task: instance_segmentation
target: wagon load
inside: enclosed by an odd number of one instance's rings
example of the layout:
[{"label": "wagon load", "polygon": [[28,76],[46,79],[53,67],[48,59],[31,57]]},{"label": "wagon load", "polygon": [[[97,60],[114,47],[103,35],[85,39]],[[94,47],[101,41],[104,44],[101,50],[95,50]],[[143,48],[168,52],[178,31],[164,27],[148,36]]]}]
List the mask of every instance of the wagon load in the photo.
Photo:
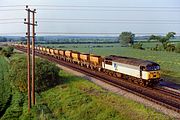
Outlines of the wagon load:
[{"label": "wagon load", "polygon": [[43,51],[43,47],[41,45],[39,48],[40,51]]},{"label": "wagon load", "polygon": [[59,50],[55,49],[54,52],[55,55],[58,55],[59,54]]},{"label": "wagon load", "polygon": [[79,61],[79,58],[80,54],[81,53],[72,51],[72,59],[75,61]]},{"label": "wagon load", "polygon": [[53,55],[54,55],[54,49],[51,48],[50,50],[50,54]]},{"label": "wagon load", "polygon": [[65,56],[69,58],[73,57],[72,56],[72,51],[68,50],[66,51],[65,52]]},{"label": "wagon load", "polygon": [[101,66],[102,64],[102,57],[100,56],[94,55],[90,55],[90,63],[96,66],[97,64],[97,66]]},{"label": "wagon load", "polygon": [[65,56],[65,51],[63,50],[59,50],[59,54],[62,56]]},{"label": "wagon load", "polygon": [[88,62],[89,60],[90,54],[86,54],[80,53],[80,60],[84,62]]},{"label": "wagon load", "polygon": [[46,48],[44,47],[42,47],[42,51],[45,52],[46,52]]},{"label": "wagon load", "polygon": [[50,54],[50,50],[51,49],[47,48],[46,49],[47,54]]}]

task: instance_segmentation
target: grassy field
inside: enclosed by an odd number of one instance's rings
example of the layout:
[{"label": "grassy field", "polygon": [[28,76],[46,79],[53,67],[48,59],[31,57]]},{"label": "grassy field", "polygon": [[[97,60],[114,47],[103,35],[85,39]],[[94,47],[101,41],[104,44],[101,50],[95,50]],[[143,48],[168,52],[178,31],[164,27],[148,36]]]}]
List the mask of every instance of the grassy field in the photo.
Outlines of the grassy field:
[{"label": "grassy field", "polygon": [[[69,49],[86,53],[90,53],[100,55],[102,56],[115,55],[125,56],[138,58],[146,60],[150,60],[159,63],[161,67],[163,77],[167,79],[166,80],[172,81],[180,84],[180,54],[178,53],[169,52],[163,51],[152,51],[147,49],[145,50],[134,49],[132,48],[121,47],[120,44],[46,44],[46,46],[48,46],[61,49]],[[145,43],[142,45],[146,48],[155,46],[156,43]]]},{"label": "grassy field", "polygon": [[[82,78],[77,77],[66,73],[62,71],[61,70],[60,77],[62,81],[63,79],[64,83],[46,91],[41,94],[41,100],[42,104],[47,105],[51,112],[52,115],[53,113],[53,118],[65,120],[113,120],[132,120],[130,119],[136,120],[163,119],[161,120],[169,119],[171,119],[170,118],[142,105],[122,97],[120,97],[103,89],[92,83]],[[48,118],[45,113],[43,117]]]}]

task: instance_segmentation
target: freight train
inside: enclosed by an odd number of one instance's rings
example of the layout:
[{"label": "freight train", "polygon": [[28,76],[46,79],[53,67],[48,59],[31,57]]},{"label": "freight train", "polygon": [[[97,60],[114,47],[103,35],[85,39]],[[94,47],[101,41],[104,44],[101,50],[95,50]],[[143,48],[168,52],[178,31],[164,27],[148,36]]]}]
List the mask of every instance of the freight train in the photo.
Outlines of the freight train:
[{"label": "freight train", "polygon": [[[76,51],[70,50],[55,49],[41,46],[35,46],[35,51],[42,54],[54,57],[61,60],[73,63],[86,68],[91,69],[95,71],[100,71],[115,77],[132,82],[138,84],[142,86],[153,86],[157,84],[158,84],[161,79],[160,72],[160,65],[156,63],[151,61],[127,57],[112,55],[104,57],[96,55],[90,54],[81,53]],[[27,48],[26,47],[28,46],[21,44],[13,44],[17,47]]]}]

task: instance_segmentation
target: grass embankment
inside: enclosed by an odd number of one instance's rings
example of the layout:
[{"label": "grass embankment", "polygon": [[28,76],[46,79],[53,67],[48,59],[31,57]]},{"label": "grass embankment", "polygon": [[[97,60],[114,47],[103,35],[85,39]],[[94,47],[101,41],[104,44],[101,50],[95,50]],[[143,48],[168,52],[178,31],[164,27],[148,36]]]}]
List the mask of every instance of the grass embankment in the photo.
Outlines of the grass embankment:
[{"label": "grass embankment", "polygon": [[[121,45],[119,44],[73,44],[75,45],[69,44],[64,44],[60,45],[56,44],[46,44],[46,46],[53,46],[56,48],[67,49],[71,49],[77,51],[88,53],[90,52],[91,53],[104,56],[112,55],[116,55],[132,57],[138,58],[146,60],[150,60],[159,63],[161,67],[162,75],[165,77],[167,77],[167,80],[175,82],[180,84],[180,54],[178,53],[162,51],[152,51],[148,49],[144,50],[140,50],[131,48],[121,47]],[[144,43],[144,48],[156,46],[155,45],[155,43]]]},{"label": "grass embankment", "polygon": [[122,97],[120,97],[103,89],[92,83],[79,77],[73,76],[62,71],[61,71],[60,75],[60,79],[64,81],[64,83],[42,93],[41,94],[41,101],[42,103],[47,105],[54,116],[54,118],[69,120],[91,120],[95,119],[100,120],[105,120],[109,119],[120,120],[124,119],[125,120],[131,119],[135,120],[156,119],[170,119],[170,118],[142,105]]},{"label": "grass embankment", "polygon": [[[10,105],[5,112],[5,113],[1,118],[1,120],[18,119],[24,120],[33,119],[35,120],[40,119],[57,120],[55,119],[74,120],[89,120],[96,119],[103,120],[110,119],[119,120],[123,119],[127,120],[130,119],[137,120],[142,119],[140,120],[148,119],[146,120],[153,119],[159,119],[166,120],[171,118],[155,111],[142,105],[122,97],[116,95],[107,91],[88,81],[82,78],[78,77],[68,74],[61,70],[60,69],[59,76],[59,80],[58,84],[54,87],[48,89],[48,90],[44,91],[39,94],[36,94],[36,101],[37,101],[36,105],[32,108],[30,113],[28,113],[27,102],[27,93],[20,92],[18,88],[13,88],[11,104]],[[17,59],[18,57],[23,56],[16,53],[13,57]]]},{"label": "grass embankment", "polygon": [[9,71],[9,65],[5,57],[1,55],[0,56],[0,118],[5,111],[6,107],[8,107],[8,102],[10,98],[11,91],[10,86],[10,81],[7,79],[7,75]]}]

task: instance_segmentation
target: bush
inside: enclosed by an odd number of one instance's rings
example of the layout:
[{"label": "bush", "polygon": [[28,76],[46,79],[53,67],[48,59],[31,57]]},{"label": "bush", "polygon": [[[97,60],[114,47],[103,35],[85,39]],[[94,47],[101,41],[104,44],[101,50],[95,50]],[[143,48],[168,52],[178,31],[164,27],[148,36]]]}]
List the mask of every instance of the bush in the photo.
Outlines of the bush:
[{"label": "bush", "polygon": [[12,53],[13,55],[14,48],[11,46],[7,46],[9,47],[5,47],[2,49],[2,53],[5,57],[9,57],[7,58],[11,57]]},{"label": "bush", "polygon": [[[59,82],[59,69],[55,64],[51,63],[46,60],[41,59],[37,58],[39,59],[36,59],[35,76],[35,88],[37,92],[43,91],[55,85]],[[12,87],[17,88],[22,92],[26,92],[27,90],[27,69],[26,58],[24,57],[19,57],[10,62],[12,63],[10,71],[9,79],[11,79],[14,86]]]},{"label": "bush", "polygon": [[132,46],[132,47],[136,49],[139,49],[144,50],[143,46],[142,48],[143,44],[140,42],[137,43]]},{"label": "bush", "polygon": [[179,42],[176,46],[175,52],[180,53],[180,44]]},{"label": "bush", "polygon": [[156,44],[156,47],[152,48],[151,49],[151,50],[158,51],[163,51],[164,49],[162,45]]},{"label": "bush", "polygon": [[35,71],[36,81],[36,91],[41,92],[39,91],[43,91],[59,83],[59,71],[60,69],[54,64],[46,60],[40,59],[36,59],[36,67]]},{"label": "bush", "polygon": [[175,51],[176,48],[174,44],[169,44],[171,43],[167,44],[166,49],[166,51],[172,52]]},{"label": "bush", "polygon": [[2,49],[2,47],[0,47],[0,52]]}]

